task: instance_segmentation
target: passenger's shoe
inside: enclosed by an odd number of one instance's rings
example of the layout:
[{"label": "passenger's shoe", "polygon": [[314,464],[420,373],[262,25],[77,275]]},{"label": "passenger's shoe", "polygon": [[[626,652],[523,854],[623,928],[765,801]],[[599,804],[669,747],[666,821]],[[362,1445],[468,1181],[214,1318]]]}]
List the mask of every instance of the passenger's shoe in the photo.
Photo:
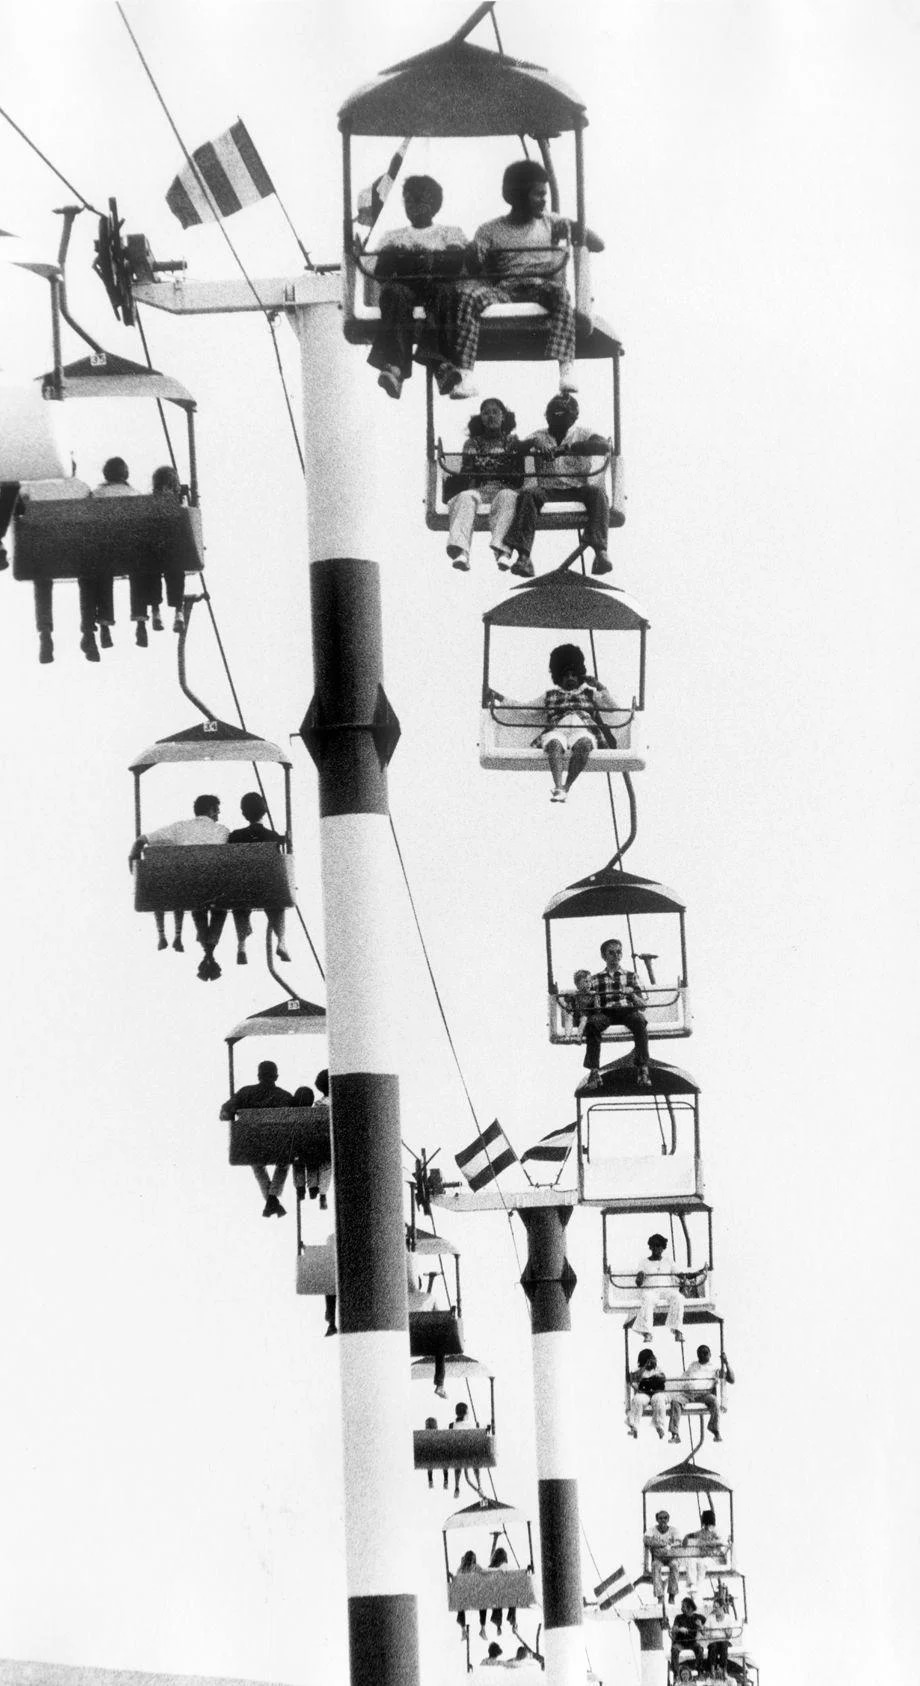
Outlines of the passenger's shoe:
[{"label": "passenger's shoe", "polygon": [[591,571],[594,576],[605,575],[613,571],[613,566],[607,554],[603,552],[596,552]]},{"label": "passenger's shoe", "polygon": [[0,546],[0,571],[6,570],[9,566],[9,561],[6,549],[1,543]]},{"label": "passenger's shoe", "polygon": [[638,1432],[636,1428],[631,1425],[627,1425],[629,1435],[633,1438],[638,1438]]},{"label": "passenger's shoe", "polygon": [[182,953],[184,952],[184,945],[182,939],[178,936],[174,938],[172,946],[174,951]]},{"label": "passenger's shoe", "polygon": [[567,791],[561,787],[554,787],[551,793],[550,801],[557,803],[564,803],[567,799]]},{"label": "passenger's shoe", "polygon": [[636,1069],[636,1081],[638,1086],[644,1088],[651,1088],[651,1080],[648,1066],[644,1064],[639,1064]]},{"label": "passenger's shoe", "polygon": [[328,1204],[326,1194],[320,1194],[319,1203],[320,1210],[324,1211],[327,1210]]},{"label": "passenger's shoe", "polygon": [[461,552],[454,557],[453,564],[454,569],[461,571],[470,571],[470,563],[468,553]]},{"label": "passenger's shoe", "polygon": [[574,393],[578,391],[578,387],[574,362],[566,361],[559,364],[559,390],[563,393]]},{"label": "passenger's shoe", "polygon": [[244,965],[248,964],[248,961],[245,949],[239,948],[237,952],[236,961],[237,965]]},{"label": "passenger's shoe", "polygon": [[446,551],[449,558],[454,562],[464,558],[468,558],[468,550],[463,546],[449,541],[446,546]]},{"label": "passenger's shoe", "polygon": [[101,659],[94,632],[89,632],[82,635],[80,641],[80,647],[85,656],[88,661],[98,663]]},{"label": "passenger's shoe", "polygon": [[263,1217],[269,1217],[273,1215],[272,1197],[267,1197],[263,1210]]},{"label": "passenger's shoe", "polygon": [[135,624],[135,642],[140,647],[148,647],[148,635],[146,622],[142,620],[137,620]]},{"label": "passenger's shoe", "polygon": [[164,951],[169,945],[165,936],[160,936],[157,945],[158,951]]},{"label": "passenger's shoe", "polygon": [[721,1443],[722,1439],[721,1433],[717,1430],[710,1430],[710,1436],[712,1440],[718,1443]]},{"label": "passenger's shoe", "polygon": [[678,1433],[672,1433],[669,1436],[669,1444],[680,1445],[680,1437]]},{"label": "passenger's shoe", "polygon": [[310,1187],[308,1191],[310,1200],[315,1200],[318,1196],[318,1188],[314,1187]]},{"label": "passenger's shoe", "polygon": [[151,618],[152,630],[159,632],[164,630],[162,618],[159,609],[153,609]]},{"label": "passenger's shoe", "polygon": [[185,619],[182,609],[176,609],[173,621],[173,632],[180,633],[185,629]]},{"label": "passenger's shoe", "polygon": [[279,945],[276,949],[276,958],[281,961],[286,963],[290,961],[290,956],[287,950],[283,947]]},{"label": "passenger's shoe", "polygon": [[54,661],[53,640],[51,633],[47,632],[43,632],[39,634],[39,660],[40,664],[48,664]]},{"label": "passenger's shoe", "polygon": [[498,568],[502,571],[508,571],[511,565],[511,560],[512,552],[504,547],[492,546]]},{"label": "passenger's shoe", "polygon": [[534,577],[535,569],[532,561],[529,556],[519,556],[517,561],[510,568],[510,572],[516,575],[528,578]]},{"label": "passenger's shoe", "polygon": [[403,378],[396,366],[390,366],[379,373],[377,384],[392,398],[396,400],[400,399],[403,383]]},{"label": "passenger's shoe", "polygon": [[100,644],[103,649],[111,649],[113,645],[111,629],[108,624],[103,623],[100,628]]},{"label": "passenger's shoe", "polygon": [[449,388],[449,397],[453,400],[463,401],[473,399],[478,396],[478,389],[473,383],[468,374],[463,374],[457,382]]},{"label": "passenger's shoe", "polygon": [[583,1085],[586,1090],[597,1090],[601,1085],[601,1078],[599,1069],[595,1068],[589,1071]]},{"label": "passenger's shoe", "polygon": [[445,1388],[441,1387],[435,1387],[434,1391],[437,1397],[444,1399],[447,1399],[447,1392]]},{"label": "passenger's shoe", "polygon": [[263,1215],[277,1216],[280,1217],[286,1215],[286,1210],[276,1196],[270,1195],[267,1201]]},{"label": "passenger's shoe", "polygon": [[461,372],[448,362],[444,361],[437,366],[434,371],[434,377],[439,393],[443,396],[448,396],[451,392],[462,380]]},{"label": "passenger's shoe", "polygon": [[335,1336],[337,1333],[337,1325],[334,1323],[327,1325],[325,1332],[325,1337]]}]

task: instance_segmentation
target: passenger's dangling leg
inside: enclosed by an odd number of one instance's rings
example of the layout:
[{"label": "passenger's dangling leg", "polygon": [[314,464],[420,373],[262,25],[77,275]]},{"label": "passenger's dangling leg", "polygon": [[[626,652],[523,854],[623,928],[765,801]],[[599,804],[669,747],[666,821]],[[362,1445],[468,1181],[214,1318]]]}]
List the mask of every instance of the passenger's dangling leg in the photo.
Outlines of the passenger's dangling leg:
[{"label": "passenger's dangling leg", "polygon": [[510,487],[500,487],[491,499],[489,517],[492,549],[499,567],[503,569],[507,568],[511,555],[511,548],[507,541],[507,534],[515,519],[519,495],[518,491]]},{"label": "passenger's dangling leg", "polygon": [[573,784],[583,770],[594,748],[594,740],[587,736],[577,739],[570,752],[568,773],[565,786],[566,791],[570,790]]}]

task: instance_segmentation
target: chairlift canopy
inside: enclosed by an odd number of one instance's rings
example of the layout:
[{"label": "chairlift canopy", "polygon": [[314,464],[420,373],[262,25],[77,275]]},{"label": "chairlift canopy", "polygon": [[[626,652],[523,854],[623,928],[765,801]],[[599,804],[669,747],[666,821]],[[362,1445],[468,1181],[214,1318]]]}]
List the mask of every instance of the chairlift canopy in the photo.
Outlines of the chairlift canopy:
[{"label": "chairlift canopy", "polygon": [[[172,402],[187,410],[196,408],[195,400],[185,387],[173,378],[114,354],[107,353],[88,356],[65,366],[62,370],[65,398],[140,398]],[[53,383],[54,376],[50,373],[40,378],[44,389]]]},{"label": "chairlift canopy", "polygon": [[288,998],[275,1006],[266,1008],[241,1021],[224,1039],[232,1046],[245,1037],[321,1033],[326,1031],[326,1008],[301,999]]},{"label": "chairlift canopy", "polygon": [[453,1242],[442,1236],[416,1229],[415,1234],[415,1244],[411,1251],[417,1254],[442,1255],[460,1257],[460,1250]]},{"label": "chairlift canopy", "polygon": [[647,1097],[659,1094],[670,1095],[685,1094],[699,1096],[699,1088],[689,1074],[677,1067],[653,1058],[649,1060],[650,1089],[639,1088],[636,1079],[636,1067],[631,1054],[600,1068],[600,1086],[587,1091],[582,1084],[577,1093],[579,1100],[591,1104],[598,1100],[614,1096]]},{"label": "chairlift canopy", "polygon": [[506,1505],[496,1499],[473,1504],[449,1516],[444,1524],[444,1532],[473,1528],[490,1530],[501,1529],[510,1523],[520,1523],[526,1525],[528,1519],[524,1513],[515,1507]]},{"label": "chairlift canopy", "polygon": [[585,104],[565,84],[542,67],[455,37],[386,69],[348,98],[339,110],[339,128],[344,134],[393,137],[412,136],[466,137],[528,134],[545,138],[587,127]]},{"label": "chairlift canopy", "polygon": [[552,897],[544,911],[544,920],[667,912],[684,913],[686,904],[670,890],[655,882],[624,871],[604,869],[569,886]]},{"label": "chairlift canopy", "polygon": [[289,769],[292,764],[281,748],[229,723],[216,720],[207,720],[155,743],[141,754],[129,769],[138,776],[152,766],[165,763],[205,761],[240,761],[273,762]]},{"label": "chairlift canopy", "polygon": [[568,630],[643,631],[648,629],[649,621],[637,604],[623,592],[615,590],[599,581],[568,569],[557,569],[519,586],[482,617],[487,626],[508,626]]},{"label": "chairlift canopy", "polygon": [[692,1493],[717,1491],[731,1494],[732,1488],[713,1472],[685,1460],[649,1480],[643,1487],[643,1493],[688,1492]]}]

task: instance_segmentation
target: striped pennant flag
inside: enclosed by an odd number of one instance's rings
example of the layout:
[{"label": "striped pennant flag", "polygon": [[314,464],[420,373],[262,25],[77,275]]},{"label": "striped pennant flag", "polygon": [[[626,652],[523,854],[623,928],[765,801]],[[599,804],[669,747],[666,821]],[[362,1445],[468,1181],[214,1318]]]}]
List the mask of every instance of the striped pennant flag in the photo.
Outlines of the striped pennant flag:
[{"label": "striped pennant flag", "polygon": [[276,192],[273,184],[242,120],[238,119],[230,129],[215,140],[197,148],[192,155],[195,168],[185,167],[175,178],[166,195],[166,203],[184,228],[217,220],[211,200],[223,218]]},{"label": "striped pennant flag", "polygon": [[574,1145],[577,1123],[574,1121],[568,1125],[551,1132],[522,1154],[521,1164],[532,1161],[554,1164],[561,1166],[565,1163]]},{"label": "striped pennant flag", "polygon": [[621,1565],[594,1589],[601,1610],[609,1609],[636,1589],[635,1584],[626,1575],[625,1568]]},{"label": "striped pennant flag", "polygon": [[391,189],[404,161],[412,137],[406,137],[392,157],[386,171],[369,186],[359,192],[357,206],[356,221],[371,230],[379,217]]},{"label": "striped pennant flag", "polygon": [[470,1145],[455,1156],[455,1161],[473,1191],[477,1192],[517,1161],[517,1156],[496,1119]]}]

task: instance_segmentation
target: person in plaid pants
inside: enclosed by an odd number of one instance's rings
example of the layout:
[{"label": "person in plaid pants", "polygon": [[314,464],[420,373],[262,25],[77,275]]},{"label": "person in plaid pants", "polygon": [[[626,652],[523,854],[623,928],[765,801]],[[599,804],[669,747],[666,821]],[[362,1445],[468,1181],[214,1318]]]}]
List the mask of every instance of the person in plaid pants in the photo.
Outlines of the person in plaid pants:
[{"label": "person in plaid pants", "polygon": [[449,386],[443,374],[438,384],[455,400],[477,396],[469,377],[477,361],[481,315],[491,304],[530,301],[540,303],[548,313],[547,333],[543,348],[544,357],[560,363],[560,391],[575,391],[575,314],[565,282],[566,247],[569,242],[584,244],[592,251],[603,251],[603,241],[592,231],[546,209],[549,178],[545,169],[534,160],[524,159],[511,164],[503,173],[502,196],[511,209],[506,215],[480,225],[474,237],[469,257],[479,271],[479,279],[460,282],[453,291],[452,306],[454,318],[449,330],[451,362],[460,373],[460,381]]}]

